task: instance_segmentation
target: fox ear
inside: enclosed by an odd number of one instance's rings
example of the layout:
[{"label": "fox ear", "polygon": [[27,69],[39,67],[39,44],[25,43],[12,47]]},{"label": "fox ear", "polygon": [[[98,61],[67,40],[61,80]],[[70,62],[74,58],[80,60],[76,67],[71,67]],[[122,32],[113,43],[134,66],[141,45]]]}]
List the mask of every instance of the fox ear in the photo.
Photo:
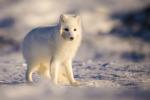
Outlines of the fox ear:
[{"label": "fox ear", "polygon": [[74,18],[76,18],[78,23],[82,20],[81,19],[79,15],[74,15]]},{"label": "fox ear", "polygon": [[66,15],[62,14],[60,16],[60,20],[61,22],[65,22],[66,18]]}]

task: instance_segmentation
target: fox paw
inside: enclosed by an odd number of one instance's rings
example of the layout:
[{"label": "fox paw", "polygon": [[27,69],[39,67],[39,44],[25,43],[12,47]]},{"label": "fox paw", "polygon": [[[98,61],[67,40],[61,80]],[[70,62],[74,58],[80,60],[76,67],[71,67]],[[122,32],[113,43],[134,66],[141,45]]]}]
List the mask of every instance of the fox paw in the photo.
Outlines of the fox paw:
[{"label": "fox paw", "polygon": [[81,82],[79,81],[75,81],[71,83],[71,85],[76,86],[82,85],[81,84]]}]

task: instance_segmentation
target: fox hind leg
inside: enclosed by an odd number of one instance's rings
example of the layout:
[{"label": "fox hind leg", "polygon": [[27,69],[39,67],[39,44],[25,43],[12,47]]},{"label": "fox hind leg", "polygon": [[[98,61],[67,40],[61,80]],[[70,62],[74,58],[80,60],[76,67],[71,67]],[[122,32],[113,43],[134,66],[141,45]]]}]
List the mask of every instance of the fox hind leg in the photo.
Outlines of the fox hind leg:
[{"label": "fox hind leg", "polygon": [[26,80],[29,82],[33,82],[32,74],[37,71],[37,70],[39,66],[38,64],[34,65],[36,64],[27,64],[27,69],[26,76]]},{"label": "fox hind leg", "polygon": [[38,73],[48,79],[51,79],[50,70],[50,65],[48,64],[40,64],[40,66],[38,70]]}]

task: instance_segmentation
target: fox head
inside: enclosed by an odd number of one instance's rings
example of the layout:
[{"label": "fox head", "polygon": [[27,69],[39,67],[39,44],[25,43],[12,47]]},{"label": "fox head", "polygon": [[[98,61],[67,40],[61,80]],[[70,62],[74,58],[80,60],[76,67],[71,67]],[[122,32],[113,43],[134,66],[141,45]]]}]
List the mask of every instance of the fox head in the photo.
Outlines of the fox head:
[{"label": "fox head", "polygon": [[80,35],[81,37],[81,20],[79,16],[77,15],[70,15],[62,14],[60,17],[60,22],[59,20],[60,26],[60,34],[63,38],[63,39],[71,41],[76,40],[76,37],[77,39]]}]

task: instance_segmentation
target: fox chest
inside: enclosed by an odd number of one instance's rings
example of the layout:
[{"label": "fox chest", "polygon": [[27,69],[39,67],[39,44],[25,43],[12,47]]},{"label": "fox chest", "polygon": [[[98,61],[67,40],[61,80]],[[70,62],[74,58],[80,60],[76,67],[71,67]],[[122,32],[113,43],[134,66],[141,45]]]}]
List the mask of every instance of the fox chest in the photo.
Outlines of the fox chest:
[{"label": "fox chest", "polygon": [[66,44],[62,44],[58,46],[54,54],[55,54],[55,57],[62,59],[60,60],[72,59],[74,56],[77,50],[78,46],[78,44],[76,43],[70,43]]}]

